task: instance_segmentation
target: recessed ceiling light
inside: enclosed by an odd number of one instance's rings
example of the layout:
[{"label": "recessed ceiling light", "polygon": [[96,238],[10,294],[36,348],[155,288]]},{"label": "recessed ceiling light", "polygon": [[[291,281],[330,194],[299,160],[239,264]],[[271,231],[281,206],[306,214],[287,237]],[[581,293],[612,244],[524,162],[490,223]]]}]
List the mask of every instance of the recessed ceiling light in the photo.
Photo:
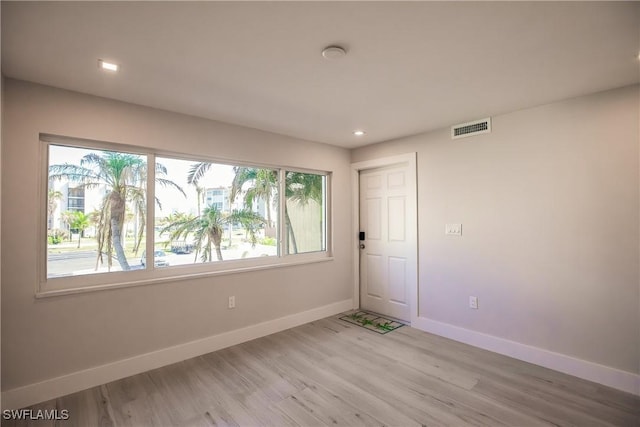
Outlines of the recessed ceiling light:
[{"label": "recessed ceiling light", "polygon": [[346,51],[343,47],[337,46],[328,46],[322,51],[322,55],[325,59],[332,60],[338,59],[343,57],[346,55]]},{"label": "recessed ceiling light", "polygon": [[115,72],[118,71],[119,67],[117,64],[105,61],[100,59],[99,61],[98,59],[98,65],[101,69]]},{"label": "recessed ceiling light", "polygon": [[353,133],[355,136],[363,136],[367,133],[365,131],[361,130],[357,130],[353,131]]}]

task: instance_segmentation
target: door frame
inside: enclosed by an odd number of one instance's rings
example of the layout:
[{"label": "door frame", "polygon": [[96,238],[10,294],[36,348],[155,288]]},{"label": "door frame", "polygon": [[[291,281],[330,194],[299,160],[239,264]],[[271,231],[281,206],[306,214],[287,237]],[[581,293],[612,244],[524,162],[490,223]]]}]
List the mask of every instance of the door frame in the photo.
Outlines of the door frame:
[{"label": "door frame", "polygon": [[408,236],[413,236],[411,260],[408,267],[414,269],[415,282],[409,284],[410,288],[409,294],[410,316],[411,323],[415,324],[419,316],[418,303],[418,254],[417,187],[417,152],[402,154],[353,163],[351,165],[352,205],[352,234],[354,241],[352,254],[353,258],[353,309],[360,309],[360,251],[359,247],[360,215],[360,194],[359,175],[361,171],[406,163],[409,167],[408,200],[413,206],[408,208],[409,218],[406,231]]}]

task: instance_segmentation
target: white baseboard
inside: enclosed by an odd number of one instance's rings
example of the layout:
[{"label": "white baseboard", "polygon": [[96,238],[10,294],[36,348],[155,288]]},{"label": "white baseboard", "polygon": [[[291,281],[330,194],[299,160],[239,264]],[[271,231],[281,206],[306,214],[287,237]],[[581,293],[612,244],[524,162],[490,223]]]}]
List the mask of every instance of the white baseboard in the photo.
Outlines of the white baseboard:
[{"label": "white baseboard", "polygon": [[353,301],[349,299],[313,309],[216,335],[129,358],[36,383],[2,392],[2,409],[17,409],[83,390],[143,372],[185,360],[268,335],[310,322],[341,313],[352,309]]},{"label": "white baseboard", "polygon": [[421,317],[412,321],[411,326],[421,330],[511,357],[591,381],[640,396],[640,375],[591,362],[505,339]]}]

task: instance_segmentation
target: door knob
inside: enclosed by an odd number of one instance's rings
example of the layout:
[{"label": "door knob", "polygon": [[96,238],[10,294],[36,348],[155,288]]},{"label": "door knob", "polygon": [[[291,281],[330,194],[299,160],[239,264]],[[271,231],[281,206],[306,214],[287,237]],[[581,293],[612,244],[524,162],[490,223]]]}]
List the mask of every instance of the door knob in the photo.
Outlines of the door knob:
[{"label": "door knob", "polygon": [[359,245],[360,249],[365,249],[365,244],[362,243]]}]

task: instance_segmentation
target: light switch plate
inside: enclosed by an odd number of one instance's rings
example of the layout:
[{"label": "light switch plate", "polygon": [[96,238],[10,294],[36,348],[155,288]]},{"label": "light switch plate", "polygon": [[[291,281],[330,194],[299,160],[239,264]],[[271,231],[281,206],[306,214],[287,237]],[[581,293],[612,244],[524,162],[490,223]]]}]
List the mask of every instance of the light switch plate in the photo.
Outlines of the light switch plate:
[{"label": "light switch plate", "polygon": [[445,229],[445,234],[450,235],[461,236],[462,234],[462,224],[446,224]]}]

